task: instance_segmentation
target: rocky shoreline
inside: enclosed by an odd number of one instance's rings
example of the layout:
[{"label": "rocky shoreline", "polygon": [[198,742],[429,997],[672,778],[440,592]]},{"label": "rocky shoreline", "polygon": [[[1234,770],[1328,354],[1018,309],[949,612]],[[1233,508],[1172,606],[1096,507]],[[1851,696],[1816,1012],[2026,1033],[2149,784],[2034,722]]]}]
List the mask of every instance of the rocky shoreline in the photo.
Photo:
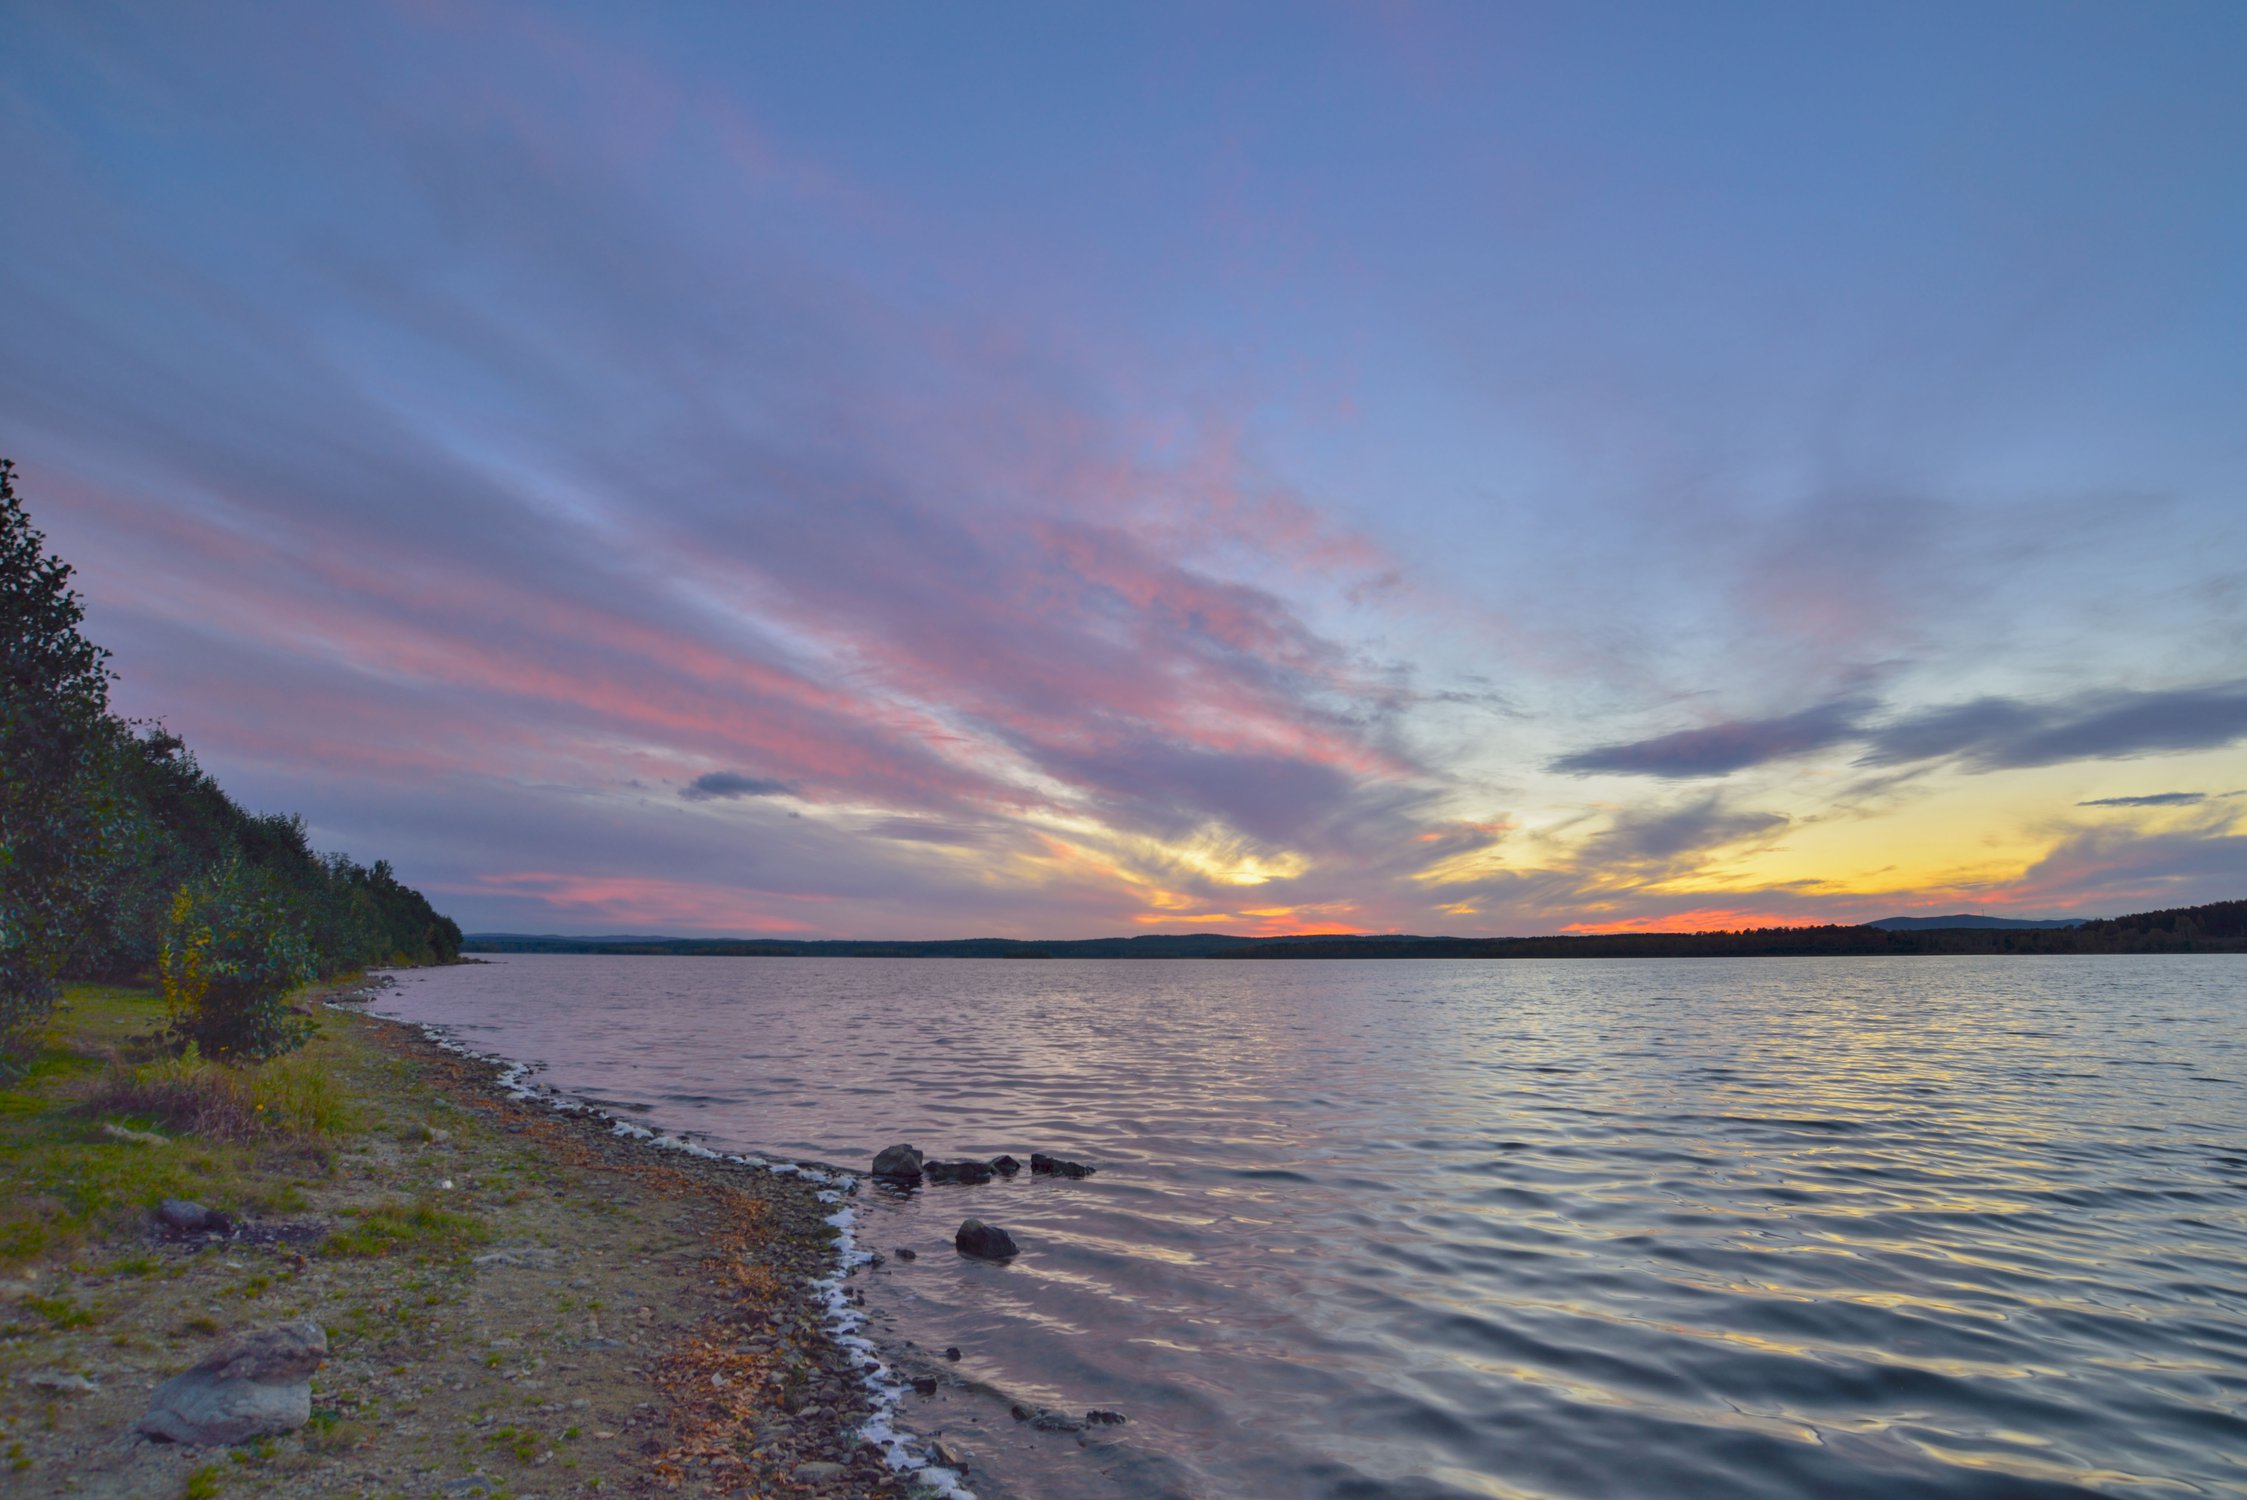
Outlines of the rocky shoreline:
[{"label": "rocky shoreline", "polygon": [[[348,1136],[271,1157],[256,1193],[208,1204],[215,1217],[190,1230],[149,1213],[133,1239],[88,1246],[68,1265],[31,1265],[0,1285],[0,1482],[9,1495],[552,1497],[583,1494],[907,1497],[1000,1493],[988,1476],[944,1464],[951,1452],[898,1430],[898,1398],[941,1377],[936,1370],[893,1371],[867,1338],[853,1273],[875,1259],[853,1243],[852,1176],[821,1164],[735,1159],[542,1093],[515,1066],[466,1054],[411,1027],[344,1009],[327,1011],[334,1071],[361,1119]],[[159,1390],[197,1367],[224,1368],[234,1340],[289,1326],[307,1331],[288,1356],[305,1393],[303,1426],[225,1447],[161,1441],[136,1433]],[[191,1139],[153,1135],[154,1145],[105,1140],[102,1150],[180,1153]]]},{"label": "rocky shoreline", "polygon": [[[421,1027],[368,1015],[362,1021],[396,1033],[395,1045],[427,1050],[449,1068],[475,1075],[513,1132],[531,1135],[543,1149],[620,1163],[622,1171],[674,1174],[737,1212],[744,1193],[778,1221],[781,1233],[753,1241],[737,1229],[714,1237],[733,1301],[671,1349],[658,1370],[680,1441],[650,1465],[659,1480],[677,1482],[694,1470],[736,1472],[759,1493],[786,1484],[838,1495],[976,1498],[956,1456],[899,1429],[896,1419],[901,1395],[932,1377],[898,1377],[863,1333],[862,1295],[848,1283],[881,1256],[857,1247],[850,1201],[859,1179],[844,1169],[816,1161],[777,1161],[716,1151],[691,1139],[661,1133],[538,1087],[525,1065],[475,1053]],[[998,1495],[990,1476],[978,1475],[982,1500]]]}]

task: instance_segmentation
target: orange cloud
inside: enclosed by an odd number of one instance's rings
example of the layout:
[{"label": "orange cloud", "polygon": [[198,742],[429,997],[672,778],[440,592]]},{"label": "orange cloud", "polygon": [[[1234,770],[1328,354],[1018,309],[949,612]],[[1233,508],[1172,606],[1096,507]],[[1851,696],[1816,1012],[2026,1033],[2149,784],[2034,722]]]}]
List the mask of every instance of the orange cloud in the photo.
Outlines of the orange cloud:
[{"label": "orange cloud", "polygon": [[1750,909],[1726,908],[1700,908],[1657,916],[1621,919],[1611,921],[1570,923],[1560,929],[1563,933],[1586,935],[1633,933],[1680,933],[1745,930],[1809,925],[1801,917]]}]

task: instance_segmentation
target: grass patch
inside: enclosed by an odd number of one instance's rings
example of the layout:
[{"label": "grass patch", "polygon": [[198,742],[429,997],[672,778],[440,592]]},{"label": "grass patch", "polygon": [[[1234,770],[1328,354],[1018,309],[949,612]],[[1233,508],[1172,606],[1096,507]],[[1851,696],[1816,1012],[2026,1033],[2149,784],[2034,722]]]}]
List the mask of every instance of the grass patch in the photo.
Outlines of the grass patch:
[{"label": "grass patch", "polygon": [[209,1500],[220,1493],[222,1471],[216,1464],[206,1464],[191,1472],[187,1477],[183,1492],[183,1500]]},{"label": "grass patch", "polygon": [[68,986],[28,1069],[0,1089],[0,1270],[140,1232],[149,1210],[165,1197],[190,1198],[225,1211],[287,1212],[305,1200],[291,1180],[309,1164],[322,1171],[331,1145],[361,1129],[351,1087],[369,1065],[370,1049],[333,1026],[298,1052],[257,1066],[223,1067],[197,1058],[165,1056],[156,1039],[167,1018],[161,997],[144,987]]},{"label": "grass patch", "polygon": [[489,1238],[489,1230],[477,1219],[439,1206],[435,1201],[424,1198],[411,1201],[396,1200],[359,1211],[351,1225],[333,1232],[323,1246],[324,1253],[355,1256],[379,1256],[406,1250],[424,1253],[456,1253]]},{"label": "grass patch", "polygon": [[96,1313],[67,1297],[51,1297],[28,1295],[18,1299],[18,1306],[43,1318],[56,1329],[69,1329],[91,1326],[96,1320]]}]

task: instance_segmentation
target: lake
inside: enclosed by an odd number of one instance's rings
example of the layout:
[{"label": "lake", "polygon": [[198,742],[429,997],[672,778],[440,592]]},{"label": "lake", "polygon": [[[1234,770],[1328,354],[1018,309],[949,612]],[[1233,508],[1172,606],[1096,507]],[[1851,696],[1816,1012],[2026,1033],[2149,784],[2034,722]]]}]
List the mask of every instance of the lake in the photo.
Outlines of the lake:
[{"label": "lake", "polygon": [[[859,1192],[862,1243],[919,1252],[858,1275],[879,1333],[899,1350],[961,1349],[957,1385],[907,1409],[1020,1495],[1042,1497],[1878,1497],[2247,1495],[2247,958],[2161,957],[1355,962],[841,960],[498,955],[488,965],[408,973],[375,1007],[541,1069],[539,1082],[721,1148],[864,1167],[880,1147],[909,1141],[935,1157],[1055,1154],[1097,1166],[1097,1176]],[[1006,1265],[963,1260],[949,1242],[969,1214],[1006,1226],[1023,1250]],[[1010,1420],[1008,1402],[1130,1417],[1081,1439]]]}]

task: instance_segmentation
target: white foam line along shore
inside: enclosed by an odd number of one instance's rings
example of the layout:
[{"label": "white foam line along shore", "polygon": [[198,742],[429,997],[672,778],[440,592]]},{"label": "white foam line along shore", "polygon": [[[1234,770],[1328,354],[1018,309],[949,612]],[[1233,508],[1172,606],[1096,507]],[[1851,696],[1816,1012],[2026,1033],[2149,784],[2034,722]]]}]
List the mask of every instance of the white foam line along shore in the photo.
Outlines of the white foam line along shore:
[{"label": "white foam line along shore", "polygon": [[856,1213],[846,1200],[857,1192],[859,1180],[854,1174],[754,1156],[723,1153],[693,1141],[647,1129],[532,1081],[533,1065],[472,1049],[434,1023],[399,1023],[412,1025],[428,1040],[445,1051],[502,1069],[494,1084],[510,1099],[543,1104],[559,1112],[584,1115],[607,1123],[616,1135],[640,1141],[654,1148],[765,1171],[777,1176],[799,1176],[814,1185],[819,1200],[836,1208],[824,1221],[837,1230],[835,1265],[831,1273],[810,1282],[825,1307],[825,1326],[830,1337],[851,1359],[872,1399],[873,1413],[859,1429],[861,1437],[879,1448],[892,1471],[910,1475],[932,1496],[950,1500],[977,1500],[957,1471],[936,1461],[899,1418],[908,1384],[897,1378],[865,1331],[866,1315],[851,1303],[844,1290],[847,1279],[874,1257],[859,1246],[855,1235]]}]

